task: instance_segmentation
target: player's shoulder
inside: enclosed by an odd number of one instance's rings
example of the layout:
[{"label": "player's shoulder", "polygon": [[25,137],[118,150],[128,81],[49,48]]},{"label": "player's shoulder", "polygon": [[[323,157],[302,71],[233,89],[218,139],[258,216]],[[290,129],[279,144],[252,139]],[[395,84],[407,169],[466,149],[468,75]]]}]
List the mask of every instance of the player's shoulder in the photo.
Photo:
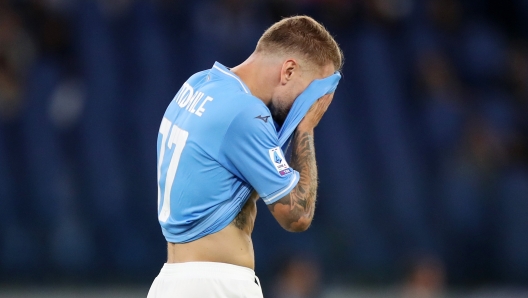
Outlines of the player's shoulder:
[{"label": "player's shoulder", "polygon": [[[214,88],[209,89],[204,85],[206,94],[210,94],[215,100],[215,104],[219,106],[223,111],[223,112],[231,115],[231,118],[247,118],[252,116],[255,117],[259,115],[265,116],[270,115],[270,111],[263,101],[249,93],[244,92],[231,86],[217,86]],[[228,116],[225,113],[224,116]]]},{"label": "player's shoulder", "polygon": [[205,80],[207,78],[208,70],[202,70],[192,75],[188,78],[186,82],[192,86],[194,86]]},{"label": "player's shoulder", "polygon": [[230,127],[230,131],[237,131],[244,134],[252,134],[252,132],[265,132],[266,134],[275,132],[275,127],[270,111],[264,103],[259,99],[250,95],[240,95],[237,101],[240,103],[236,105]]},{"label": "player's shoulder", "polygon": [[241,95],[238,102],[241,103],[237,108],[237,118],[245,120],[253,119],[257,119],[265,123],[272,123],[271,113],[267,106],[259,99],[251,95]]}]

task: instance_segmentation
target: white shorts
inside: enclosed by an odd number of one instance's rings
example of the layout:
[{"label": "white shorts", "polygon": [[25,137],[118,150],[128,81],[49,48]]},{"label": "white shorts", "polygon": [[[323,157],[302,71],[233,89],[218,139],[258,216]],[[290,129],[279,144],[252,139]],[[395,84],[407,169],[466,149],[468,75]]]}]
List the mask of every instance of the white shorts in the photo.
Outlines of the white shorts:
[{"label": "white shorts", "polygon": [[149,291],[147,298],[209,298],[235,298],[239,297],[250,298],[263,298],[262,292],[259,281],[252,269],[225,263],[205,262],[189,262],[185,263],[165,263],[159,274],[155,279]]}]

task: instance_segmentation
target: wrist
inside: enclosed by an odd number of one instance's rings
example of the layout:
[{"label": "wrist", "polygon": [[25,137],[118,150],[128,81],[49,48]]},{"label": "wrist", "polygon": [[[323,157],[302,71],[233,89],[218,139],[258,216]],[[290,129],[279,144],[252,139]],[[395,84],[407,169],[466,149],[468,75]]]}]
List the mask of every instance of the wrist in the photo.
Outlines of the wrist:
[{"label": "wrist", "polygon": [[313,126],[307,125],[302,122],[297,126],[297,132],[307,132],[313,134],[314,128]]}]

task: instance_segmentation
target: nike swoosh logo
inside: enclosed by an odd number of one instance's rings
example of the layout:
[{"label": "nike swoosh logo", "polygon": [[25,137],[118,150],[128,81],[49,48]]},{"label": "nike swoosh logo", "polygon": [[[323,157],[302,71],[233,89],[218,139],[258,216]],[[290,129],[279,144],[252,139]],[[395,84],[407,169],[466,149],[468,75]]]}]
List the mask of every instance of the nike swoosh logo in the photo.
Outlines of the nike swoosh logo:
[{"label": "nike swoosh logo", "polygon": [[260,115],[254,118],[259,119],[265,122],[266,124],[268,120],[268,118],[271,116],[264,116]]}]

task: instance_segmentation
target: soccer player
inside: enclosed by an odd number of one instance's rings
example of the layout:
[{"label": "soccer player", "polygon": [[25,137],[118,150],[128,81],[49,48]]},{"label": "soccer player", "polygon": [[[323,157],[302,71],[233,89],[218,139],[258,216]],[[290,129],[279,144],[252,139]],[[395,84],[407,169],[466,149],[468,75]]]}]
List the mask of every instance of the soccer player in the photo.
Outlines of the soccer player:
[{"label": "soccer player", "polygon": [[[251,56],[241,64],[230,69],[217,62],[209,69],[196,73],[187,80],[168,106],[161,123],[157,141],[158,173],[158,218],[168,245],[168,259],[153,283],[148,294],[148,298],[180,297],[262,297],[262,291],[254,270],[254,254],[251,236],[257,211],[255,202],[261,197],[281,227],[292,232],[302,232],[310,226],[315,210],[317,178],[313,131],[330,104],[340,76],[334,73],[342,66],[342,51],[325,28],[310,17],[298,16],[282,19],[264,32]],[[295,107],[308,101],[310,96],[316,96],[319,86],[325,86],[326,82],[333,85],[312,100],[313,104],[299,119],[292,140],[291,168],[286,160],[279,137],[281,126],[292,125],[287,116],[294,113]],[[329,80],[337,75],[337,81]]]}]

